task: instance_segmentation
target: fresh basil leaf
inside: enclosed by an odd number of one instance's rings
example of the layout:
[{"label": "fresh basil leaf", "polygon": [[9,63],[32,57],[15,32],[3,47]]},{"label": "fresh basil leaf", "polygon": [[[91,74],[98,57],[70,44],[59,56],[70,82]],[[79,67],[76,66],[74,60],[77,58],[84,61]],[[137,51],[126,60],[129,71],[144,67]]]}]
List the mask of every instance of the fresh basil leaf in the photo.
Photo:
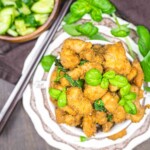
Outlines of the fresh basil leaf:
[{"label": "fresh basil leaf", "polygon": [[64,77],[68,80],[71,85],[72,86],[82,88],[84,84],[84,80],[79,80],[81,79],[77,80],[73,80],[72,77],[67,74],[65,74]]},{"label": "fresh basil leaf", "polygon": [[57,68],[64,72],[67,72],[67,68],[66,70],[62,65],[60,61],[60,59],[56,59],[55,62],[55,66],[59,67]]},{"label": "fresh basil leaf", "polygon": [[88,138],[84,136],[80,136],[80,142],[84,142],[88,140]]},{"label": "fresh basil leaf", "polygon": [[148,53],[142,61],[141,64],[142,70],[143,68],[144,75],[144,79],[146,82],[150,82],[150,50]]},{"label": "fresh basil leaf", "polygon": [[77,1],[75,2],[71,5],[70,12],[76,16],[80,16],[81,17],[87,13],[91,11],[91,8],[88,2],[84,1]]},{"label": "fresh basil leaf", "polygon": [[70,25],[66,24],[63,26],[63,30],[69,34],[69,35],[76,36],[80,36],[81,34],[82,33],[78,32],[76,28],[78,26],[76,24],[72,24]]},{"label": "fresh basil leaf", "polygon": [[110,122],[112,121],[113,117],[113,115],[111,114],[107,114],[107,121]]},{"label": "fresh basil leaf", "polygon": [[87,60],[81,60],[79,65],[83,65],[87,62],[89,61]]},{"label": "fresh basil leaf", "polygon": [[148,92],[150,92],[150,87],[144,87],[144,90]]},{"label": "fresh basil leaf", "polygon": [[133,115],[137,114],[137,109],[135,104],[130,101],[127,101],[124,107],[126,112],[130,114],[134,114]]},{"label": "fresh basil leaf", "polygon": [[115,12],[116,10],[116,9],[112,3],[108,0],[92,0],[91,3],[93,5],[96,7],[97,7],[101,9],[103,13],[111,14]]},{"label": "fresh basil leaf", "polygon": [[94,7],[90,14],[92,19],[95,21],[100,22],[102,19],[102,14],[101,10],[95,7]]},{"label": "fresh basil leaf", "polygon": [[98,111],[105,112],[106,112],[106,108],[104,106],[104,102],[101,100],[96,100],[94,103],[94,109]]},{"label": "fresh basil leaf", "polygon": [[142,26],[137,26],[137,31],[139,38],[138,43],[139,49],[142,55],[145,57],[150,50],[150,35],[149,31],[146,27]]},{"label": "fresh basil leaf", "polygon": [[91,22],[87,22],[81,25],[78,25],[76,28],[78,32],[83,33],[81,34],[89,37],[90,37],[98,33],[98,28],[94,26]]},{"label": "fresh basil leaf", "polygon": [[71,24],[75,22],[76,22],[82,18],[82,16],[77,16],[73,15],[75,14],[69,13],[64,17],[64,21],[68,24]]},{"label": "fresh basil leaf", "polygon": [[76,82],[75,84],[74,80],[71,78],[72,77],[67,74],[65,74],[64,77],[68,80],[71,85],[75,87],[76,86]]},{"label": "fresh basil leaf", "polygon": [[130,30],[127,26],[129,25],[121,25],[117,27],[112,29],[111,31],[112,35],[114,35],[116,37],[125,37],[129,35],[130,34]]},{"label": "fresh basil leaf", "polygon": [[84,84],[84,80],[82,79],[78,79],[80,80],[76,80],[75,83],[77,87],[82,88],[83,88]]},{"label": "fresh basil leaf", "polygon": [[49,71],[51,67],[55,61],[56,59],[56,57],[52,55],[46,55],[48,56],[44,56],[41,61],[41,64],[45,72],[49,72]]},{"label": "fresh basil leaf", "polygon": [[91,39],[89,40],[96,40],[109,41],[109,40],[105,38],[102,34],[98,33],[97,33],[89,38]]}]

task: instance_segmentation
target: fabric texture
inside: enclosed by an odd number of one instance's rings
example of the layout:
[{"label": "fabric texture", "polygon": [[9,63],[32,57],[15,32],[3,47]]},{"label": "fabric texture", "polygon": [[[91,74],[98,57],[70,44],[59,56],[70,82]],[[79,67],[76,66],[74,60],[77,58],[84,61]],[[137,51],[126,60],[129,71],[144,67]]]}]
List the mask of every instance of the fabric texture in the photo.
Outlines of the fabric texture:
[{"label": "fabric texture", "polygon": [[[36,40],[31,41],[29,42],[18,44],[14,44],[0,40],[0,78],[1,78],[15,84],[18,80],[20,78],[24,62],[26,58],[34,46],[36,41]],[[149,0],[111,0],[112,4],[113,2],[117,8],[120,15],[127,20],[137,25],[144,25],[150,29],[150,21],[149,17],[150,13],[150,4]]]}]

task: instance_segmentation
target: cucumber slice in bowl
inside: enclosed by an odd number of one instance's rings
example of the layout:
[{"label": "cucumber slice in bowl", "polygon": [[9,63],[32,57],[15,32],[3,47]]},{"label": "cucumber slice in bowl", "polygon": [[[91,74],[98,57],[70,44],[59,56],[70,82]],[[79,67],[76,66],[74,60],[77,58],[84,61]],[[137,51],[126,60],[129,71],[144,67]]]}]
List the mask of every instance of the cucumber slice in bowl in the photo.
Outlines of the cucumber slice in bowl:
[{"label": "cucumber slice in bowl", "polygon": [[1,35],[6,33],[9,28],[10,27],[12,22],[13,22],[15,15],[14,17],[15,8],[13,7],[5,7],[7,8],[3,8],[0,12],[0,33]]},{"label": "cucumber slice in bowl", "polygon": [[35,2],[31,8],[32,11],[36,13],[47,14],[47,13],[51,13],[53,9],[54,5],[54,0],[40,0],[36,2],[36,4]]},{"label": "cucumber slice in bowl", "polygon": [[12,5],[16,7],[16,0],[1,0],[3,5],[6,6],[12,6]]},{"label": "cucumber slice in bowl", "polygon": [[7,33],[10,35],[15,37],[18,36],[18,33],[15,31],[11,29],[8,29]]},{"label": "cucumber slice in bowl", "polygon": [[18,34],[22,36],[32,33],[37,29],[33,27],[29,27],[27,28],[24,20],[22,19],[16,19],[15,22],[16,32],[17,30]]},{"label": "cucumber slice in bowl", "polygon": [[37,22],[39,22],[39,25],[43,25],[47,20],[49,16],[49,14],[34,14],[34,17]]},{"label": "cucumber slice in bowl", "polygon": [[6,33],[9,28],[11,24],[11,18],[13,18],[9,15],[3,16],[3,18],[0,14],[0,34],[2,35]]}]

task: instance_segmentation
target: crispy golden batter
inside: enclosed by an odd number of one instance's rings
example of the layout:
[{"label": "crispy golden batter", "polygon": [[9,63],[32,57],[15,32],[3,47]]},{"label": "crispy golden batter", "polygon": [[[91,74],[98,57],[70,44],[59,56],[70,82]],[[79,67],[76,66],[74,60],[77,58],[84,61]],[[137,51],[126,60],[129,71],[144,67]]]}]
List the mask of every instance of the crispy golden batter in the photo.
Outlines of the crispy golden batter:
[{"label": "crispy golden batter", "polygon": [[119,123],[123,122],[126,118],[126,113],[123,107],[122,106],[118,106],[113,114],[113,120],[115,123]]},{"label": "crispy golden batter", "polygon": [[84,95],[84,96],[90,100],[92,104],[95,100],[96,100],[100,99],[107,91],[107,89],[104,89],[99,86],[101,85],[96,86],[92,86],[85,84]]},{"label": "crispy golden batter", "polygon": [[109,86],[109,90],[112,92],[115,92],[120,89],[116,86],[114,86],[110,84]]},{"label": "crispy golden batter", "polygon": [[70,87],[72,88],[68,88],[67,91],[67,95],[68,105],[72,107],[78,114],[83,115],[90,115],[92,112],[92,106],[90,102],[87,98],[83,97],[83,94],[81,89],[76,87]]},{"label": "crispy golden batter", "polygon": [[114,93],[107,92],[102,98],[102,100],[104,103],[105,107],[110,113],[114,113],[117,107],[118,107],[118,103],[119,99],[118,95]]},{"label": "crispy golden batter", "polygon": [[96,119],[96,123],[100,124],[98,125],[102,125],[106,123],[107,123],[107,117],[105,112],[102,112],[96,111],[95,117]]},{"label": "crispy golden batter", "polygon": [[58,109],[55,110],[56,116],[56,121],[59,123],[64,123],[71,126],[76,126],[80,124],[81,122],[81,118],[83,118],[79,115],[73,116],[69,114],[65,113],[66,112],[62,110],[58,108]]},{"label": "crispy golden batter", "polygon": [[130,72],[127,76],[128,81],[131,81],[136,77],[137,73],[137,69],[134,67],[133,66]]},{"label": "crispy golden batter", "polygon": [[93,136],[96,132],[96,124],[93,117],[91,116],[85,116],[83,119],[83,123],[82,124],[84,133],[85,133],[87,137],[89,137]]},{"label": "crispy golden batter", "polygon": [[104,68],[107,70],[113,70],[118,74],[125,75],[125,76],[130,73],[131,69],[131,65],[129,61],[127,59],[123,45],[121,42],[118,42],[118,43],[111,45],[106,45],[105,50],[106,48],[106,51],[104,55],[105,60],[104,64]]},{"label": "crispy golden batter", "polygon": [[138,60],[134,60],[133,65],[133,67],[135,67],[137,71],[137,73],[136,78],[135,76],[133,83],[134,81],[134,84],[140,88],[141,88],[142,85],[144,80],[144,74],[140,64]]},{"label": "crispy golden batter", "polygon": [[65,40],[63,46],[62,50],[63,49],[71,49],[75,52],[79,54],[82,50],[86,49],[90,49],[92,46],[93,45],[89,42],[85,42],[82,40],[77,39],[73,39],[69,38],[70,39]]},{"label": "crispy golden batter", "polygon": [[79,56],[71,49],[65,49],[65,48],[61,51],[60,55],[61,59],[61,63],[64,67],[64,68],[68,69],[72,69],[76,67],[80,62]]},{"label": "crispy golden batter", "polygon": [[112,122],[108,122],[102,125],[102,131],[105,132],[111,131],[109,130],[112,128],[113,124]]},{"label": "crispy golden batter", "polygon": [[121,138],[127,134],[127,133],[126,129],[123,130],[113,135],[108,137],[108,138],[112,140],[117,140],[115,139]]}]

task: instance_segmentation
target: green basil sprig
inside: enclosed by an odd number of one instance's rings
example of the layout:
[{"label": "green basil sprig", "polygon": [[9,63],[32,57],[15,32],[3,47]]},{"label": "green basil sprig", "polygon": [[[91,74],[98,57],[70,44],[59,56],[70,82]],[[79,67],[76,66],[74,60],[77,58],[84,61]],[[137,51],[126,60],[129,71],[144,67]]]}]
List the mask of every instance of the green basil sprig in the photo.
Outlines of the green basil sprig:
[{"label": "green basil sprig", "polygon": [[138,44],[140,52],[143,56],[144,57],[147,55],[150,50],[150,35],[149,31],[146,27],[142,26],[137,26],[137,32],[139,37]]},{"label": "green basil sprig", "polygon": [[129,29],[127,24],[121,25],[120,24],[118,20],[116,15],[114,13],[113,16],[116,22],[117,26],[118,27],[113,28],[111,31],[112,35],[114,35],[116,37],[125,37],[129,35],[130,33],[130,29]]},{"label": "green basil sprig", "polygon": [[41,61],[41,64],[45,72],[49,72],[50,69],[54,62],[55,62],[56,58],[55,56],[51,55],[47,55],[43,57]]},{"label": "green basil sprig", "polygon": [[91,0],[91,4],[92,4],[97,7],[101,9],[103,13],[110,14],[114,13],[116,10],[115,6],[108,0]]},{"label": "green basil sprig", "polygon": [[104,102],[101,100],[96,100],[94,103],[94,109],[98,111],[105,112],[107,111],[104,105]]},{"label": "green basil sprig", "polygon": [[72,86],[82,88],[84,84],[84,80],[81,79],[77,80],[73,80],[72,77],[67,74],[64,75],[64,76],[69,82]]},{"label": "green basil sprig", "polygon": [[87,22],[83,24],[70,24],[72,25],[65,24],[63,27],[64,31],[68,33],[69,35],[74,36],[86,36],[90,38],[91,40],[95,39],[100,40],[109,41],[99,33],[98,32],[98,28],[95,26],[90,22]]},{"label": "green basil sprig", "polygon": [[143,70],[144,74],[144,79],[146,82],[150,82],[150,50],[148,53],[144,58],[141,63],[141,66]]},{"label": "green basil sprig", "polygon": [[80,136],[80,142],[84,142],[88,140],[88,138],[84,136]]},{"label": "green basil sprig", "polygon": [[98,22],[102,20],[102,13],[104,13],[111,14],[115,12],[116,10],[115,6],[108,0],[79,0],[75,2],[71,5],[71,6],[69,14],[67,14],[64,19],[64,20],[67,24],[71,24],[76,22],[82,18],[85,14],[89,13],[91,16],[91,17],[94,21],[98,21]]}]

